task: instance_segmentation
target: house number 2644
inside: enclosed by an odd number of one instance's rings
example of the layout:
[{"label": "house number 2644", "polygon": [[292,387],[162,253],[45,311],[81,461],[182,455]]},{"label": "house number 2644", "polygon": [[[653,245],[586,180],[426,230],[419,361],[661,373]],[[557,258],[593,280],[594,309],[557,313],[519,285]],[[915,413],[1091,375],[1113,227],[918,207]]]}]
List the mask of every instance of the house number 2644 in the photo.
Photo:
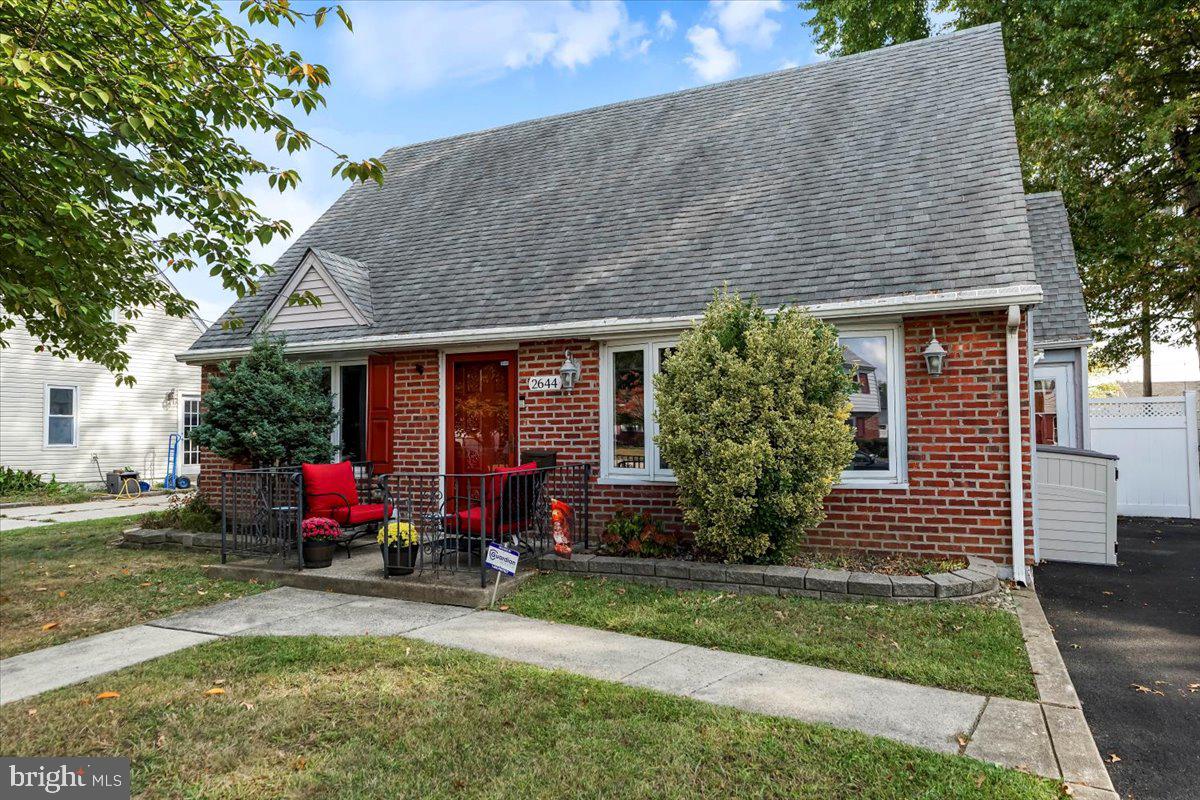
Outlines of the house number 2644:
[{"label": "house number 2644", "polygon": [[561,377],[558,375],[548,375],[546,376],[534,376],[527,379],[528,390],[533,391],[552,391],[561,389]]}]

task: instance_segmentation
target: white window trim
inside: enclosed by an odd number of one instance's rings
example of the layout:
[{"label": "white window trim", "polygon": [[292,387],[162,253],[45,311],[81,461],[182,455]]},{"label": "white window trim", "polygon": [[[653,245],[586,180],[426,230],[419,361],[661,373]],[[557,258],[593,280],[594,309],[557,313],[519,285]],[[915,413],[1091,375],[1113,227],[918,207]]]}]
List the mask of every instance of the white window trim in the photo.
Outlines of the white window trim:
[{"label": "white window trim", "polygon": [[201,402],[201,395],[197,393],[186,393],[180,393],[178,422],[179,446],[177,456],[177,469],[179,473],[193,474],[199,471],[200,466],[198,462],[194,464],[186,464],[185,460],[186,444],[186,406],[189,401]]},{"label": "white window trim", "polygon": [[[845,469],[833,489],[873,489],[904,490],[908,489],[905,360],[903,325],[901,321],[887,324],[859,325],[838,325],[839,335],[847,337],[880,336],[886,338],[889,357],[886,367],[888,386],[888,407],[889,463],[895,467],[883,474]],[[653,377],[647,382],[645,404],[647,416],[647,437],[646,468],[641,470],[612,467],[613,390],[612,353],[642,349],[647,367],[657,372],[657,356],[659,348],[678,345],[677,339],[625,339],[602,342],[600,349],[600,396],[601,463],[599,483],[612,485],[675,484],[675,476],[668,470],[657,470],[657,445],[653,442],[659,431],[654,416]]]},{"label": "white window trim", "polygon": [[[674,338],[660,338],[649,340],[606,342],[600,345],[600,369],[601,467],[599,479],[601,483],[630,485],[675,482],[674,473],[668,469],[660,469],[658,448],[655,440],[659,431],[655,413],[653,378],[659,370],[659,349],[677,346],[678,340]],[[643,364],[647,376],[644,401],[646,442],[645,453],[645,467],[641,469],[612,467],[614,451],[612,437],[614,414],[612,389],[614,385],[612,358],[616,352],[643,352]]]},{"label": "white window trim", "polygon": [[334,447],[334,455],[335,463],[343,460],[343,454],[340,446],[342,437],[342,423],[341,368],[347,366],[359,366],[368,367],[368,361],[364,359],[339,359],[341,360],[324,361],[318,362],[321,367],[326,367],[330,369],[330,393],[334,409],[337,414],[337,419],[331,434],[331,442]]},{"label": "white window trim", "polygon": [[907,442],[904,332],[902,322],[887,325],[837,325],[839,338],[881,336],[887,341],[888,361],[886,365],[887,383],[889,463],[893,468],[884,473],[861,470],[843,470],[840,481],[834,485],[834,489],[908,489],[907,458]]},{"label": "white window trim", "polygon": [[[78,447],[79,437],[80,392],[78,385],[56,384],[46,383],[44,387],[44,405],[42,418],[43,422],[43,447],[51,449],[70,449]],[[52,389],[64,389],[72,391],[72,442],[68,444],[49,442],[50,416],[50,394]],[[67,415],[54,415],[59,417]]]}]

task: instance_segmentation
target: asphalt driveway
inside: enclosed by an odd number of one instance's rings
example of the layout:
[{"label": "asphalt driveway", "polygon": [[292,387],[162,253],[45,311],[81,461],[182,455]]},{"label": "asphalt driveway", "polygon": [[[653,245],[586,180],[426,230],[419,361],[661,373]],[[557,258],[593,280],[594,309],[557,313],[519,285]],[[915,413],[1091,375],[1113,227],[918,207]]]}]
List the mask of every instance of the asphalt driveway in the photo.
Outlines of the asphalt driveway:
[{"label": "asphalt driveway", "polygon": [[1119,564],[1117,568],[1050,563],[1036,568],[1036,589],[1083,704],[1084,711],[1114,783],[1122,797],[1137,800],[1194,799],[1200,792],[1200,521],[1123,520],[1119,529]]}]

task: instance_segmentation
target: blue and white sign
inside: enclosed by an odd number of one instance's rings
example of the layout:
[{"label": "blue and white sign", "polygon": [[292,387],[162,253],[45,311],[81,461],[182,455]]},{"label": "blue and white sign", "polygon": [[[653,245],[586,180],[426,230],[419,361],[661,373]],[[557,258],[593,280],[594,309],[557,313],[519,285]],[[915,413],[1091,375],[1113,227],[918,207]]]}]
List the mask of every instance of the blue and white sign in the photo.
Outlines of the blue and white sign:
[{"label": "blue and white sign", "polygon": [[510,549],[491,543],[488,548],[485,563],[487,567],[507,575],[515,575],[520,555],[518,551]]}]

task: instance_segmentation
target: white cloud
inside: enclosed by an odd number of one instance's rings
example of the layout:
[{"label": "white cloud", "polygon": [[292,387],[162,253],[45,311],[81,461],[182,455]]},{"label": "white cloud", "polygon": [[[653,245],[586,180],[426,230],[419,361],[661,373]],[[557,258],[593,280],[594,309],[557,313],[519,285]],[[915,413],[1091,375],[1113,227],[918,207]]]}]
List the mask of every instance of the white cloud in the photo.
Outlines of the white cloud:
[{"label": "white cloud", "polygon": [[780,24],[767,15],[773,12],[780,12],[784,8],[781,0],[711,0],[710,9],[725,40],[732,45],[748,45],[761,49],[769,48],[773,43],[776,34],[781,28]]},{"label": "white cloud", "polygon": [[693,54],[683,59],[703,81],[716,81],[728,77],[737,69],[739,62],[737,54],[722,44],[719,32],[715,28],[696,25],[688,30],[687,37],[693,48]]},{"label": "white cloud", "polygon": [[342,32],[339,44],[345,72],[356,76],[369,91],[379,95],[396,89],[421,90],[454,80],[487,81],[510,71],[548,63],[571,71],[615,52],[626,55],[645,51],[645,25],[630,20],[624,3],[613,0],[593,0],[589,2],[510,2],[366,4],[351,9],[355,24],[355,33]]},{"label": "white cloud", "polygon": [[667,38],[674,34],[677,28],[677,23],[671,14],[669,10],[663,10],[660,14],[656,26],[658,34],[661,38]]}]

